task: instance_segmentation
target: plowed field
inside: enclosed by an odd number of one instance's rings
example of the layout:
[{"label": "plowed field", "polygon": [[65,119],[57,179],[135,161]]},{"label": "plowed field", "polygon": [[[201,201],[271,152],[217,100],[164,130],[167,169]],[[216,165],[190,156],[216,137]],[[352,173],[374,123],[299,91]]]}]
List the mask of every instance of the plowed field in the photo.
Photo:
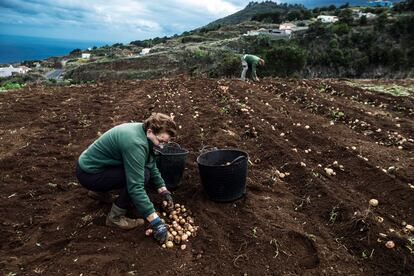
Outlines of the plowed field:
[{"label": "plowed field", "polygon": [[[403,96],[372,92],[339,80],[312,80],[264,79],[259,85],[228,79],[179,77],[144,81],[100,82],[96,84],[69,86],[50,86],[34,85],[0,94],[0,270],[3,275],[148,275],[407,275],[414,272],[414,233],[406,229],[405,224],[414,224],[414,94]],[[181,186],[174,193],[175,201],[186,205],[193,211],[196,225],[200,226],[198,236],[190,239],[186,250],[162,248],[144,234],[144,228],[128,231],[105,227],[105,217],[110,208],[87,197],[87,191],[76,182],[75,163],[80,153],[102,133],[120,123],[143,120],[153,112],[172,113],[181,128],[176,142],[190,151]],[[196,161],[201,149],[206,146],[224,148],[239,148],[249,153],[249,163],[246,196],[232,203],[215,203],[207,199],[201,186]],[[401,86],[414,87],[414,80],[394,81]],[[371,197],[379,200],[378,207],[368,207]],[[150,192],[153,203],[160,204],[160,197]],[[395,247],[390,249],[385,246],[386,241],[394,241]]]}]

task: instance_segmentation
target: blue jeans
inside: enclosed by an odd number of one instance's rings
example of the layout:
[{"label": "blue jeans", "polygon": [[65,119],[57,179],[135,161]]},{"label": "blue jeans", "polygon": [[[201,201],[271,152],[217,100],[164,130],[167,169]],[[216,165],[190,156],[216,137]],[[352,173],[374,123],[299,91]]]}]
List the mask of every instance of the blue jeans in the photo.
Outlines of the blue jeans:
[{"label": "blue jeans", "polygon": [[[108,192],[113,190],[122,189],[115,203],[119,208],[126,209],[132,205],[132,202],[130,198],[127,190],[127,186],[124,168],[125,167],[121,166],[107,167],[104,171],[97,173],[88,173],[84,171],[80,168],[79,164],[77,162],[76,167],[76,175],[79,182],[82,186],[89,190],[97,192]],[[149,169],[145,168],[144,174],[145,176],[144,185],[147,186],[149,185],[150,175]]]}]

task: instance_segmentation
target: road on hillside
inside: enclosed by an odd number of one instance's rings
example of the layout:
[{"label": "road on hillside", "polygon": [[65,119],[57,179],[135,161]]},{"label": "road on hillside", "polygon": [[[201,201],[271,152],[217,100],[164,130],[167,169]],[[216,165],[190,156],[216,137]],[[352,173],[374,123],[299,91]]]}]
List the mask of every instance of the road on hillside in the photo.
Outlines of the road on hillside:
[{"label": "road on hillside", "polygon": [[45,78],[48,79],[57,79],[55,80],[59,79],[63,72],[63,69],[57,69],[53,70],[45,74]]}]

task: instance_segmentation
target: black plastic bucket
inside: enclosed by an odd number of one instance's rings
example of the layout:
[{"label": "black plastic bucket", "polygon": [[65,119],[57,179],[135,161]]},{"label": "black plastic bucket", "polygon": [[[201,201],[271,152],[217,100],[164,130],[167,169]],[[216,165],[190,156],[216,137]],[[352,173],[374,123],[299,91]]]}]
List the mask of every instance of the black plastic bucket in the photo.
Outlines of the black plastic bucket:
[{"label": "black plastic bucket", "polygon": [[155,148],[156,160],[157,166],[160,172],[160,173],[166,184],[167,189],[172,190],[176,189],[180,184],[183,174],[188,153],[188,151],[182,148],[176,143],[168,143],[162,148]]},{"label": "black plastic bucket", "polygon": [[232,149],[217,149],[201,154],[197,159],[198,166],[202,185],[206,194],[211,200],[219,202],[227,202],[235,200],[241,197],[245,194],[246,188],[248,154],[244,151]]}]

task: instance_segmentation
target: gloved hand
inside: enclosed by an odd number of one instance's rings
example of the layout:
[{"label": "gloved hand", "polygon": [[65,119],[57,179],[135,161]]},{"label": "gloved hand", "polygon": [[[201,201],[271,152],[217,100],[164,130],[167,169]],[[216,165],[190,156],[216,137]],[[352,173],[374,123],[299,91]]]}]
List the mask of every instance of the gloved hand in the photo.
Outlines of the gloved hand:
[{"label": "gloved hand", "polygon": [[161,221],[162,220],[158,217],[153,220],[150,223],[151,226],[153,231],[153,236],[156,240],[162,244],[165,243],[168,237],[168,231],[166,225]]},{"label": "gloved hand", "polygon": [[173,202],[173,198],[172,197],[171,192],[170,192],[167,190],[164,191],[159,194],[162,196],[163,200],[167,202],[167,206],[164,206],[164,208],[172,208],[174,204]]}]

